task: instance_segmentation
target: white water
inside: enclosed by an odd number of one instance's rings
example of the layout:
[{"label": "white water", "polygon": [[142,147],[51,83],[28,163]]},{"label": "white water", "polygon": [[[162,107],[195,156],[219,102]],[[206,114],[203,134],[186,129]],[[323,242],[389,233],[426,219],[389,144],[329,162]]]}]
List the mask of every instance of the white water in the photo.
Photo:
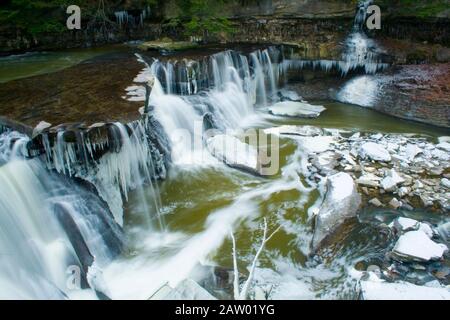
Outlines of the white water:
[{"label": "white water", "polygon": [[[71,294],[72,288],[67,285],[69,279],[68,266],[79,266],[80,262],[68,236],[56,216],[55,206],[61,206],[68,215],[75,223],[89,251],[100,265],[106,265],[111,259],[111,249],[99,234],[104,231],[104,222],[108,224],[111,219],[93,195],[67,184],[48,172],[38,160],[24,160],[21,155],[20,146],[29,139],[15,132],[8,132],[0,135],[0,157],[2,165],[0,167],[0,212],[0,257],[2,261],[0,265],[0,298],[9,299],[62,299]],[[110,232],[114,232],[114,224],[109,224]]]},{"label": "white water", "polygon": [[342,102],[367,107],[373,107],[379,93],[379,85],[374,77],[365,75],[366,76],[359,76],[353,79],[346,83],[344,87],[340,90],[337,96],[337,99]]}]

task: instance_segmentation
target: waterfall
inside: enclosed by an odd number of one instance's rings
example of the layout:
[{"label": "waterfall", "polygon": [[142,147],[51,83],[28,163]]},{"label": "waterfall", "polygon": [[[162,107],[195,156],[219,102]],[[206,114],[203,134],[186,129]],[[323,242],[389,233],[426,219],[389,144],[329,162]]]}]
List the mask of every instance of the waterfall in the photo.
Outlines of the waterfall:
[{"label": "waterfall", "polygon": [[[354,21],[353,31],[346,40],[346,49],[344,53],[344,58],[347,72],[356,68],[363,67],[366,74],[374,74],[378,71],[387,67],[387,64],[381,63],[377,52],[377,48],[375,42],[367,37],[364,31],[364,27],[367,17],[367,10],[372,0],[359,1],[357,12]],[[359,76],[351,80],[338,92],[337,99],[343,102],[354,104],[366,107],[372,107],[376,100],[379,85],[375,79],[368,75],[363,76]]]},{"label": "waterfall", "polygon": [[194,95],[209,89],[223,90],[226,85],[236,78],[236,73],[242,84],[243,91],[247,93],[250,100],[258,99],[258,104],[265,106],[267,103],[267,91],[272,95],[277,91],[279,76],[279,63],[280,49],[272,47],[263,51],[259,50],[253,52],[247,55],[231,50],[224,51],[196,61],[184,59],[180,61],[174,60],[163,61],[157,60],[153,61],[146,71],[134,81],[139,82],[144,82],[147,72],[157,78],[164,89],[165,93],[171,94],[188,95]]},{"label": "waterfall", "polygon": [[122,241],[121,231],[114,222],[105,206],[96,195],[71,181],[46,170],[39,159],[25,160],[21,155],[20,146],[29,139],[16,132],[7,132],[0,135],[0,185],[2,189],[0,193],[0,254],[2,261],[0,268],[0,297],[22,299],[62,299],[72,296],[74,288],[68,287],[68,268],[74,266],[80,269],[82,277],[81,285],[86,288],[88,285],[86,275],[94,260],[98,265],[105,265],[121,251]]},{"label": "waterfall", "polygon": [[117,11],[114,14],[116,18],[116,21],[120,28],[122,28],[131,24],[131,27],[135,27],[138,26],[143,27],[144,22],[146,18],[150,17],[151,11],[150,6],[147,6],[147,7],[140,11],[139,16],[135,16],[129,13],[127,10]]},{"label": "waterfall", "polygon": [[240,127],[245,119],[254,114],[254,105],[261,106],[266,106],[268,102],[276,96],[279,78],[278,69],[278,60],[273,60],[273,56],[277,57],[278,49],[272,48],[264,51],[258,50],[247,55],[230,50],[218,53],[199,61],[168,61],[164,62],[156,60],[139,75],[135,81],[145,81],[147,76],[153,76],[155,81],[150,98],[150,104],[153,108],[155,117],[161,124],[171,141],[173,163],[180,165],[197,165],[202,163],[210,165],[218,161],[203,149],[202,133],[203,116],[208,113],[212,115],[216,123],[221,125],[221,129],[236,129]]},{"label": "waterfall", "polygon": [[366,75],[362,75],[350,80],[338,93],[337,99],[342,102],[358,105],[366,107],[372,107],[376,100],[379,87],[377,81],[370,76]]}]

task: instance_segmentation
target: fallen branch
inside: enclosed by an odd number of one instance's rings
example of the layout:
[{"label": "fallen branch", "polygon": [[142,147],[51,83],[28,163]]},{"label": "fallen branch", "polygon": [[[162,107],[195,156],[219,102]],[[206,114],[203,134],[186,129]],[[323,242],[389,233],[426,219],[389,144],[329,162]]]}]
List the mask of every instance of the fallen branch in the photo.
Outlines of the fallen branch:
[{"label": "fallen branch", "polygon": [[254,258],[251,266],[249,275],[240,292],[239,287],[239,279],[237,262],[236,245],[235,237],[231,231],[231,236],[233,244],[233,256],[234,278],[234,300],[243,300],[247,299],[248,293],[249,288],[253,280],[254,274],[259,257],[262,252],[264,248],[266,243],[278,232],[281,227],[280,225],[273,233],[271,233],[267,238],[268,228],[267,220],[268,219],[264,218],[264,228],[263,237],[261,245],[256,254]]}]

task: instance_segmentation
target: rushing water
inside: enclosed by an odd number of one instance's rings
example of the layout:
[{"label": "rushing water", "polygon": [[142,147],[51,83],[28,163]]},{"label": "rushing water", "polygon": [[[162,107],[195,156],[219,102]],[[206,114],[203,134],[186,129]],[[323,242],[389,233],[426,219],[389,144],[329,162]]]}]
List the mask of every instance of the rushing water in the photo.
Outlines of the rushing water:
[{"label": "rushing water", "polygon": [[[400,120],[349,104],[326,101],[315,101],[328,109],[317,119],[296,119],[271,116],[266,111],[268,106],[276,102],[287,70],[309,66],[325,69],[338,68],[345,74],[354,68],[371,74],[384,67],[370,51],[373,45],[364,33],[365,10],[370,1],[364,1],[356,16],[354,28],[348,38],[342,61],[297,61],[286,59],[285,52],[275,47],[244,53],[232,50],[216,53],[197,61],[186,59],[151,60],[138,55],[139,61],[144,63],[144,68],[134,81],[145,82],[150,77],[155,80],[149,102],[150,112],[168,137],[167,148],[171,154],[170,170],[156,173],[156,168],[161,168],[161,157],[149,138],[144,119],[127,125],[119,123],[109,124],[113,139],[95,144],[86,136],[77,136],[77,142],[65,142],[63,130],[56,133],[55,144],[44,139],[45,156],[28,160],[25,151],[29,138],[16,132],[5,132],[0,135],[0,272],[0,298],[95,298],[99,297],[148,299],[165,284],[175,286],[185,278],[194,278],[218,298],[232,299],[231,289],[210,282],[212,266],[228,270],[233,268],[231,232],[237,240],[237,259],[241,273],[246,274],[259,246],[264,218],[268,221],[270,230],[280,229],[268,243],[259,260],[254,286],[267,293],[271,299],[356,298],[355,286],[358,264],[372,264],[382,260],[392,240],[378,229],[379,222],[391,222],[395,215],[388,209],[360,212],[358,218],[347,222],[339,240],[318,258],[309,256],[312,233],[311,214],[323,198],[322,190],[308,184],[303,177],[306,156],[296,138],[281,137],[279,147],[280,166],[275,175],[263,177],[251,175],[228,167],[205,150],[203,132],[206,117],[222,132],[239,136],[243,129],[262,129],[285,124],[306,125],[354,131],[390,132],[423,134],[433,138],[447,133],[436,128]],[[28,57],[16,57],[20,72],[8,72],[0,82],[38,73],[55,71],[72,63],[60,64],[49,58],[50,69]],[[352,82],[340,93],[343,101],[352,103],[356,96],[361,105],[370,105],[372,97],[355,89],[369,87],[363,75]],[[75,265],[81,272],[81,288],[73,289],[68,286],[68,270]],[[441,217],[430,218],[427,212],[400,213],[439,222]],[[96,157],[108,147],[113,151]],[[259,148],[269,147],[269,138]],[[123,13],[116,17],[124,24]],[[0,68],[5,68],[6,60],[1,60]],[[156,182],[155,177],[165,178]]]}]

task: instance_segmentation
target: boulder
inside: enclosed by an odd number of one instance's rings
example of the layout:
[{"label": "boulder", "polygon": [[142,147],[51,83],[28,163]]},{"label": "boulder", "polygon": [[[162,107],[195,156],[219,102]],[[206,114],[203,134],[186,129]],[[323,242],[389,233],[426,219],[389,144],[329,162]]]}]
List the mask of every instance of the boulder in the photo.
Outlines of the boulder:
[{"label": "boulder", "polygon": [[359,151],[359,153],[362,158],[366,158],[377,161],[381,161],[388,162],[392,159],[390,154],[386,149],[385,147],[379,144],[372,142],[367,142],[362,145]]},{"label": "boulder", "polygon": [[260,174],[260,168],[258,158],[258,152],[256,148],[248,144],[242,142],[235,137],[223,134],[219,134],[205,140],[207,148],[212,155],[226,164],[231,167],[255,174]]},{"label": "boulder", "polygon": [[315,118],[319,116],[322,112],[326,110],[323,106],[317,105],[312,105],[304,102],[288,101],[282,101],[284,102],[279,102],[268,108],[269,113],[279,116],[297,117],[304,118]]},{"label": "boulder", "polygon": [[325,198],[317,215],[316,215],[314,235],[312,241],[312,248],[315,252],[319,247],[322,241],[347,219],[356,216],[357,211],[361,204],[361,198],[356,189],[356,186],[353,180],[349,174],[340,172],[327,178],[327,182],[326,184],[327,190]]}]

